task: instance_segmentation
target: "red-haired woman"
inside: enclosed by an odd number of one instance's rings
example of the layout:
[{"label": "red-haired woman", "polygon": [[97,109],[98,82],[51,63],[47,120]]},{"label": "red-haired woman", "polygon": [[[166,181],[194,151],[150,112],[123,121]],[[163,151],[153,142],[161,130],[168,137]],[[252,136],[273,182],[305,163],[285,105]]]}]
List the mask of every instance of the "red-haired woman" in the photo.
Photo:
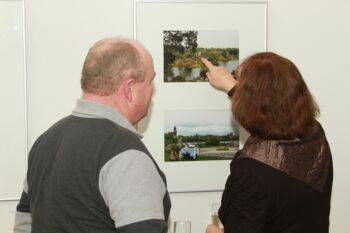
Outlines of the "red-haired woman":
[{"label": "red-haired woman", "polygon": [[263,52],[254,55],[246,59],[236,70],[236,80],[222,67],[213,66],[207,59],[201,59],[208,69],[207,75],[212,86],[217,89],[228,93],[232,99],[232,111],[237,121],[249,132],[250,136],[243,147],[232,161],[230,167],[231,172],[226,183],[219,212],[220,219],[224,226],[224,230],[209,224],[207,233],[223,232],[228,233],[321,233],[328,233],[329,223],[330,202],[333,174],[331,152],[324,131],[316,119],[319,110],[302,77],[296,66],[288,59],[271,52]]}]

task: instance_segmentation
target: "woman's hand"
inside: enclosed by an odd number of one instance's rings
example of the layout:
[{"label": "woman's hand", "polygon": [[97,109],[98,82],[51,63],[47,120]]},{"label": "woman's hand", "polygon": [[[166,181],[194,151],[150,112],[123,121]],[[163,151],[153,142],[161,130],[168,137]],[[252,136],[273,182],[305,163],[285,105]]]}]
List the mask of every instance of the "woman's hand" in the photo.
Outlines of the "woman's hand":
[{"label": "woman's hand", "polygon": [[224,229],[222,228],[217,227],[216,225],[211,224],[207,226],[206,233],[224,233]]},{"label": "woman's hand", "polygon": [[211,62],[204,58],[201,58],[202,63],[208,68],[208,72],[206,73],[210,83],[215,89],[223,91],[226,93],[232,89],[237,83],[237,82],[229,72],[228,70],[227,70],[223,67],[218,66],[214,66]]}]

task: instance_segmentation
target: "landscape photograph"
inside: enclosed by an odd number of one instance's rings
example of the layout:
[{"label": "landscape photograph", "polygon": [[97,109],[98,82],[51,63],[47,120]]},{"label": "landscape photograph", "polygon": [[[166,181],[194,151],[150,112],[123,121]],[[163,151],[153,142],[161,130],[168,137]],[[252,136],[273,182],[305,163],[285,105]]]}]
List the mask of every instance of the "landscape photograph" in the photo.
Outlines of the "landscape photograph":
[{"label": "landscape photograph", "polygon": [[201,56],[212,62],[213,64],[225,67],[233,75],[238,65],[239,57],[238,31],[202,30],[165,30],[163,33],[164,69],[164,82],[208,82],[206,75],[207,70],[200,60]]},{"label": "landscape photograph", "polygon": [[232,116],[231,110],[173,110],[164,112],[164,162],[185,161],[221,160],[229,160],[233,158],[238,150],[239,142],[239,125]]}]

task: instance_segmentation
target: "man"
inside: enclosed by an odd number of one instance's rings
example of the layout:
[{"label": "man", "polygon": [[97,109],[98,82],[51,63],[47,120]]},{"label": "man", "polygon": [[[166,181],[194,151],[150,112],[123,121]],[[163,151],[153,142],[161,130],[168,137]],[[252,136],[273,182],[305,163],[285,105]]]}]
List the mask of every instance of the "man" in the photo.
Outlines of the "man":
[{"label": "man", "polygon": [[71,115],[59,121],[38,138],[29,154],[27,178],[20,202],[17,207],[15,223],[15,232],[52,233],[119,232],[123,233],[136,232],[158,233],[167,231],[167,220],[171,206],[165,177],[141,141],[141,136],[133,126],[146,115],[151,100],[153,89],[152,84],[155,74],[152,58],[149,52],[137,41],[121,38],[110,38],[97,42],[90,50],[83,65],[81,84],[83,95],[77,102],[76,107]]}]

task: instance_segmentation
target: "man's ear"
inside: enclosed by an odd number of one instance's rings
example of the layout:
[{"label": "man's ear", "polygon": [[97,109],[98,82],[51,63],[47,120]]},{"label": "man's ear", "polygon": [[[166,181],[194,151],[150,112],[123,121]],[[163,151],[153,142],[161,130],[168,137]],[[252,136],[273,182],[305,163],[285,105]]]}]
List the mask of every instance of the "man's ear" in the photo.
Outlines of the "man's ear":
[{"label": "man's ear", "polygon": [[133,96],[132,87],[134,84],[135,80],[133,79],[127,79],[123,81],[120,87],[120,90],[122,95],[126,101],[131,102],[133,100]]}]

